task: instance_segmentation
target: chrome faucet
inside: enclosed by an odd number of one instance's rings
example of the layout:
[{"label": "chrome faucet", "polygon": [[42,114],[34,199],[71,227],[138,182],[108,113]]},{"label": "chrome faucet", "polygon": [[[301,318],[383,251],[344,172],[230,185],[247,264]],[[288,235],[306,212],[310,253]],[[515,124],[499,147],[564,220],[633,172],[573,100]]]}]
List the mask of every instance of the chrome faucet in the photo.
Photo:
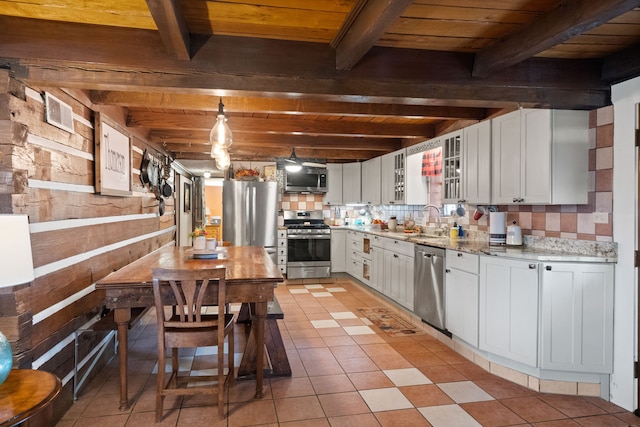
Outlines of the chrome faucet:
[{"label": "chrome faucet", "polygon": [[436,210],[437,214],[436,222],[437,224],[437,228],[441,228],[441,212],[439,207],[433,204],[426,204],[422,209],[423,211],[427,211],[429,208],[433,208]]}]

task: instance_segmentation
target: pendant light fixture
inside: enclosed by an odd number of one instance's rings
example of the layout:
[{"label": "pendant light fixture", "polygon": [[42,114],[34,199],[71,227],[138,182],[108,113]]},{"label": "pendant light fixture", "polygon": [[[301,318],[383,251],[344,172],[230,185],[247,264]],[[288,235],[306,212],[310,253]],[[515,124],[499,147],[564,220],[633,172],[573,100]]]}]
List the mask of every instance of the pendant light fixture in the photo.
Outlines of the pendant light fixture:
[{"label": "pendant light fixture", "polygon": [[231,130],[227,123],[227,119],[224,114],[224,105],[220,97],[216,122],[210,133],[211,153],[210,152],[211,157],[215,159],[217,168],[221,170],[225,170],[229,168],[230,164],[230,157],[228,151],[233,142],[233,139]]},{"label": "pendant light fixture", "polygon": [[286,165],[285,164],[285,169],[289,172],[295,173],[300,171],[302,169],[302,165],[300,160],[298,158],[295,153],[295,146],[292,150],[291,156],[287,159],[285,159]]}]

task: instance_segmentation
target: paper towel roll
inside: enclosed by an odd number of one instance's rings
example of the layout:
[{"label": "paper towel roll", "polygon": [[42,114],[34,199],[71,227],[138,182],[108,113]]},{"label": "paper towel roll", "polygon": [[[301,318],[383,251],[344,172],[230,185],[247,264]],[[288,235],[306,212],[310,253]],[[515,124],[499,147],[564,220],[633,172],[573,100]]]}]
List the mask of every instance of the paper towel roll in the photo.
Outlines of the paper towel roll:
[{"label": "paper towel roll", "polygon": [[489,245],[498,245],[505,244],[506,240],[506,212],[490,212],[489,219]]}]

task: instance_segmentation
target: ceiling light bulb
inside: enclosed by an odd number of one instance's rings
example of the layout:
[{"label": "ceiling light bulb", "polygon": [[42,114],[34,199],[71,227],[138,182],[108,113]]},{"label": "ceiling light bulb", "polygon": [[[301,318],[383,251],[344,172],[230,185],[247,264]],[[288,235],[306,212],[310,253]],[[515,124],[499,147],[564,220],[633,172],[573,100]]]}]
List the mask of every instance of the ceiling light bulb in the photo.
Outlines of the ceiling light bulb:
[{"label": "ceiling light bulb", "polygon": [[218,114],[215,125],[213,127],[210,133],[210,141],[212,145],[218,145],[222,147],[228,148],[232,145],[233,141],[232,133],[230,128],[227,123],[227,119],[224,115],[223,104],[220,98]]},{"label": "ceiling light bulb", "polygon": [[217,144],[213,144],[211,150],[211,154],[210,152],[211,157],[216,159],[224,155],[227,151],[226,147]]},{"label": "ceiling light bulb", "polygon": [[230,166],[230,158],[229,153],[225,151],[224,155],[219,157],[215,159],[216,167],[220,170],[225,170],[229,168]]},{"label": "ceiling light bulb", "polygon": [[285,169],[289,172],[294,172],[292,173],[299,172],[302,168],[303,167],[299,164],[287,164],[286,166],[285,164]]}]

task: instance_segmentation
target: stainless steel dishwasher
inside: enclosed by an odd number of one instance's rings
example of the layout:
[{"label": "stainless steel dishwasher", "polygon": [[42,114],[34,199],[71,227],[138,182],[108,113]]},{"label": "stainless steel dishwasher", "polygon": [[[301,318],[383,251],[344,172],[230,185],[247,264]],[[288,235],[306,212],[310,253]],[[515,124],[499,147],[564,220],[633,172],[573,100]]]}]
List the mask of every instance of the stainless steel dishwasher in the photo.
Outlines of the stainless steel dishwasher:
[{"label": "stainless steel dishwasher", "polygon": [[414,278],[414,311],[423,321],[445,333],[446,327],[445,321],[444,298],[445,249],[419,244],[415,244]]}]

